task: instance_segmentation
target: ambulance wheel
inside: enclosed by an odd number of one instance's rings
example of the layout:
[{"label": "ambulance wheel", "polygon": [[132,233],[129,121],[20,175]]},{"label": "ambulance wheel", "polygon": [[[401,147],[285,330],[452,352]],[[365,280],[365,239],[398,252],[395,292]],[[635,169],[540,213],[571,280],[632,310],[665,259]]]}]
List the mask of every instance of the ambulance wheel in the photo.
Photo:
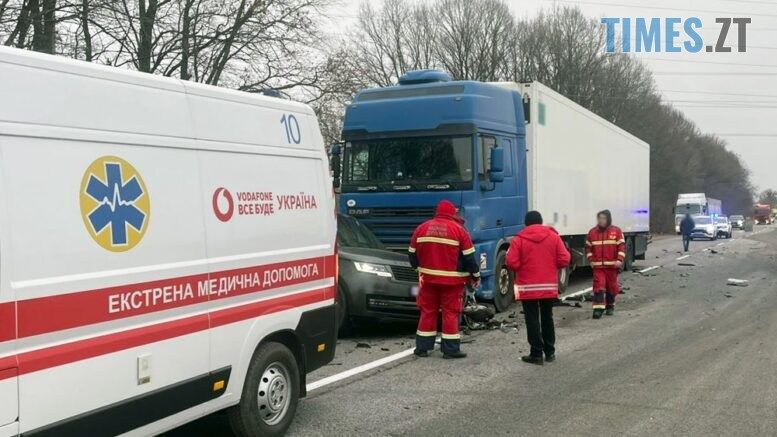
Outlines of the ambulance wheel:
[{"label": "ambulance wheel", "polygon": [[299,369],[294,355],[286,346],[275,342],[269,342],[260,346],[253,355],[246,377],[240,403],[228,410],[229,421],[233,431],[238,437],[283,436],[294,418],[299,397],[300,387]]},{"label": "ambulance wheel", "polygon": [[502,251],[497,255],[495,265],[495,277],[494,304],[497,312],[503,312],[509,309],[515,303],[515,299],[513,285],[513,272],[506,268],[505,264],[506,252]]}]

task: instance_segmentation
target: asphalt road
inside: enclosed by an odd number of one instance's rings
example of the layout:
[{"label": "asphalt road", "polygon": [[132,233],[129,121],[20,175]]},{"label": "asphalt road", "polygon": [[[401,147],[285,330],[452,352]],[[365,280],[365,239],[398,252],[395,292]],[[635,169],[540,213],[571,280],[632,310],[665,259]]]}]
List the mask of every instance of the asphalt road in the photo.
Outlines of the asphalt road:
[{"label": "asphalt road", "polygon": [[[427,359],[408,357],[310,392],[300,405],[289,436],[513,435],[774,435],[777,424],[777,347],[777,231],[759,226],[756,234],[735,233],[735,239],[694,243],[689,258],[680,259],[678,238],[657,239],[651,246],[646,260],[637,262],[638,269],[661,266],[644,273],[624,273],[621,278],[627,293],[619,297],[615,316],[592,321],[590,303],[556,308],[558,361],[541,367],[522,363],[519,356],[528,350],[520,311],[500,315],[507,324],[517,322],[519,327],[472,332],[463,348],[470,356],[463,360],[442,360],[438,353]],[[334,363],[310,375],[310,382],[410,348],[414,327],[393,325],[374,328],[340,341]],[[231,436],[223,416],[215,414],[173,432],[171,436]],[[576,274],[569,291],[590,287],[590,274]],[[747,279],[749,287],[726,286],[727,278]]]}]

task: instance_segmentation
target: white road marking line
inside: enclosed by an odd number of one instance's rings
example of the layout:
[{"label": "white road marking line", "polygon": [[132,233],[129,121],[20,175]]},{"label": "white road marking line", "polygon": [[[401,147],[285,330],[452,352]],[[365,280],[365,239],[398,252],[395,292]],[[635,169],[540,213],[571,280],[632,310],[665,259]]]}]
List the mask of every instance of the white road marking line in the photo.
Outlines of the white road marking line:
[{"label": "white road marking line", "polygon": [[690,255],[686,255],[676,258],[677,261],[681,260],[686,259],[690,257]]},{"label": "white road marking line", "polygon": [[718,243],[717,246],[721,246],[725,244],[724,242],[720,242],[722,243]]},{"label": "white road marking line", "polygon": [[560,298],[561,302],[569,298],[578,296],[592,291],[592,287],[588,287],[588,288],[574,292]]},{"label": "white road marking line", "polygon": [[342,372],[310,383],[306,387],[308,392],[312,391],[325,386],[345,379],[373,369],[408,356],[412,355],[414,351],[414,347],[400,352],[374,361]]},{"label": "white road marking line", "polygon": [[637,273],[645,273],[651,271],[655,269],[657,269],[661,266],[651,266],[653,267],[649,267],[641,270]]}]

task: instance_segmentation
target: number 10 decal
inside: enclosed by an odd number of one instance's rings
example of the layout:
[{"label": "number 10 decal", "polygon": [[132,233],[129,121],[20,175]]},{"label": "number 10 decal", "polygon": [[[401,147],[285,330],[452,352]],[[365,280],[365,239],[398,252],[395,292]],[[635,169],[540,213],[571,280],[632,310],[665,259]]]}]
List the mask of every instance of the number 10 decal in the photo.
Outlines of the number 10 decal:
[{"label": "number 10 decal", "polygon": [[300,128],[298,122],[296,118],[293,114],[284,114],[280,121],[282,125],[283,124],[288,144],[289,143],[300,144],[301,140],[301,133]]}]

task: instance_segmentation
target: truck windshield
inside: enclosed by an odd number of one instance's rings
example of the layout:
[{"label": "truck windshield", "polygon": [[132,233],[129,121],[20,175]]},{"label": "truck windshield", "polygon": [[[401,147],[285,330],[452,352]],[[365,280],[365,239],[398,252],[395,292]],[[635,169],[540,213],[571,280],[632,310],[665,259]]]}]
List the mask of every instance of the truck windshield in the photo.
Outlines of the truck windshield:
[{"label": "truck windshield", "polygon": [[472,187],[473,171],[473,154],[472,137],[467,136],[459,137],[433,137],[354,141],[346,144],[343,168],[343,192],[363,191],[417,191],[440,190],[460,190]]},{"label": "truck windshield", "polygon": [[703,213],[701,205],[697,204],[685,204],[681,205],[677,205],[675,209],[675,214],[680,215],[691,214],[691,215]]}]

